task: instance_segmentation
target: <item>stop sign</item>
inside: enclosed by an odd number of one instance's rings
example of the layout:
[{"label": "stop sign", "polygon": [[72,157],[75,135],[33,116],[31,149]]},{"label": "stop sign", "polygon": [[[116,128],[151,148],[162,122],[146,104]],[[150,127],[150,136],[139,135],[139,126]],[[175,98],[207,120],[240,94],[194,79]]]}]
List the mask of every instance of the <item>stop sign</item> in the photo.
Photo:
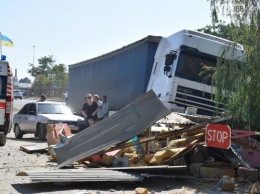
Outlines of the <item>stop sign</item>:
[{"label": "stop sign", "polygon": [[225,149],[229,149],[231,145],[231,130],[229,126],[228,125],[212,124],[208,124],[206,128],[205,141],[206,145],[210,147],[220,148]]}]

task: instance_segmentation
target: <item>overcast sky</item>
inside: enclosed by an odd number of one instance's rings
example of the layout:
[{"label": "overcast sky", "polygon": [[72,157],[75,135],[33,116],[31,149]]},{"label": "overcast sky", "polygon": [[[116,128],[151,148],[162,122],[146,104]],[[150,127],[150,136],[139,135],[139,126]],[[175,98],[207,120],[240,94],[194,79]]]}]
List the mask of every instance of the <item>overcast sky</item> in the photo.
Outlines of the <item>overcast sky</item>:
[{"label": "overcast sky", "polygon": [[45,56],[53,55],[57,64],[71,65],[106,53],[117,49],[150,35],[162,36],[166,37],[182,29],[189,29],[194,30],[211,24],[210,9],[210,3],[206,0],[72,0],[0,0],[1,9],[0,14],[0,32],[11,39],[15,45],[13,48],[2,46],[2,54],[8,56],[6,57],[13,69],[13,73],[17,70],[19,79],[26,77],[31,78],[27,72],[29,68],[29,63],[33,63],[33,55],[35,67],[38,65],[38,59]]}]

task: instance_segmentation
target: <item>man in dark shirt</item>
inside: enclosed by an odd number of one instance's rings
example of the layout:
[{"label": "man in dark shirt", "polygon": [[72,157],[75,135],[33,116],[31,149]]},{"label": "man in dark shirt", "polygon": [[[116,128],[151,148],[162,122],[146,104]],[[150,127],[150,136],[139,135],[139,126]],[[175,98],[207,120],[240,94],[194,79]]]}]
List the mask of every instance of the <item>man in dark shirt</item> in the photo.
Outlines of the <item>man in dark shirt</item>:
[{"label": "man in dark shirt", "polygon": [[97,114],[96,114],[99,109],[97,104],[94,100],[93,102],[92,96],[91,94],[87,94],[86,98],[85,96],[86,104],[85,102],[82,108],[82,113],[86,121],[91,118],[93,118],[96,122],[98,119]]}]

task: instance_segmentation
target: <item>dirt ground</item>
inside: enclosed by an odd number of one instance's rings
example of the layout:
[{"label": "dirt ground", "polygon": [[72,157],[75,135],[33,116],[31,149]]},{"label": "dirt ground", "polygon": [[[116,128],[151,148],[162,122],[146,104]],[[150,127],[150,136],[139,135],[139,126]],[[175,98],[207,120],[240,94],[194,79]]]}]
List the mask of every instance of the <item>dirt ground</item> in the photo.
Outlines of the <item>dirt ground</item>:
[{"label": "dirt ground", "polygon": [[135,189],[138,187],[148,188],[149,193],[170,193],[174,194],[205,193],[248,193],[249,184],[238,185],[237,189],[233,192],[212,191],[211,188],[218,182],[209,180],[188,178],[183,179],[179,178],[164,178],[160,177],[148,178],[141,182],[130,183],[112,182],[74,182],[67,186],[63,186],[51,183],[32,183],[28,176],[16,176],[17,173],[25,171],[42,171],[56,169],[56,163],[50,161],[47,154],[34,153],[30,154],[20,150],[20,146],[35,144],[44,146],[46,147],[48,143],[33,139],[33,135],[27,134],[20,140],[16,139],[12,131],[8,136],[7,144],[3,147],[0,147],[0,193],[3,194],[28,193],[40,193],[75,194],[103,194],[108,193],[129,194],[135,193]]}]

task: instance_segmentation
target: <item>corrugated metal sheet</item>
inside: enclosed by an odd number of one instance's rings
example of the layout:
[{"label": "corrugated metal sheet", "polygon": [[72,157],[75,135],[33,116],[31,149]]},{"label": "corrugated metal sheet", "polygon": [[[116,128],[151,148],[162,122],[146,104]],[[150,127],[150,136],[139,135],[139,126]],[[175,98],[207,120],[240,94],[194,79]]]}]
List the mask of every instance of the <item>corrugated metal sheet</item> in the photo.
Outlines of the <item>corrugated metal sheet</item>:
[{"label": "corrugated metal sheet", "polygon": [[191,124],[196,124],[196,123],[176,113],[172,113],[169,115],[165,117],[167,118],[164,118],[158,121],[157,123],[164,124],[188,124],[193,125]]},{"label": "corrugated metal sheet", "polygon": [[186,118],[196,123],[203,123],[209,121],[210,119],[217,118],[217,117],[208,116],[204,115],[195,114],[193,115],[191,114],[177,113],[178,114],[181,116]]},{"label": "corrugated metal sheet", "polygon": [[81,168],[83,169],[65,169],[61,170],[45,171],[30,171],[26,172],[26,173],[34,183],[39,182],[78,182],[89,181],[87,182],[93,181],[97,182],[98,181],[141,181],[145,178],[139,174],[135,173],[115,171],[116,170],[109,170],[87,169]]},{"label": "corrugated metal sheet", "polygon": [[107,95],[112,110],[118,110],[135,100],[146,92],[154,61],[154,56],[161,37],[148,36],[148,37],[117,50],[93,59],[87,60],[77,64],[69,66],[68,89],[68,105],[74,112],[80,112],[84,102],[84,98],[87,93],[102,95]]},{"label": "corrugated metal sheet", "polygon": [[59,165],[58,167],[61,167],[70,163],[84,158],[95,154],[115,145],[125,141],[139,134],[160,119],[171,113],[162,103],[156,96],[154,92],[151,90],[137,99],[132,103],[120,110],[115,114],[78,133],[71,138],[71,143],[59,148],[55,148],[56,156],[57,161]]},{"label": "corrugated metal sheet", "polygon": [[[187,167],[186,165],[182,166],[176,166],[162,165],[158,165],[156,166],[146,166],[128,167],[122,167],[106,168],[104,169],[114,170],[118,170],[126,172],[132,172],[144,174],[143,173],[151,174],[170,175],[185,175],[190,173],[187,171]],[[99,170],[102,170],[102,168],[99,168]]]}]

